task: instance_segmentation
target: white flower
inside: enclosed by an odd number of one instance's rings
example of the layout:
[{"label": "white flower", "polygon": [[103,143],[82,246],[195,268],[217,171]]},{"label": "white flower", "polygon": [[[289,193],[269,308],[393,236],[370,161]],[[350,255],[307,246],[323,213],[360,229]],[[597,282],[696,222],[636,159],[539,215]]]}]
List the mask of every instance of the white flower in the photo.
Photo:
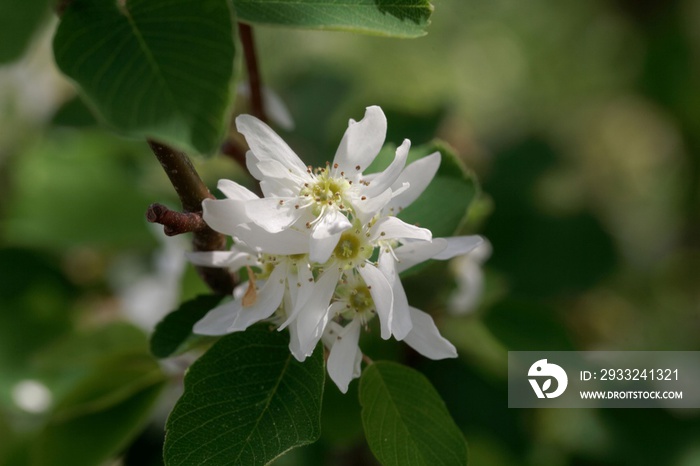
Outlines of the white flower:
[{"label": "white flower", "polygon": [[[324,274],[328,281],[320,280],[313,285],[312,300],[304,306],[304,310],[290,328],[292,343],[290,347],[295,357],[301,361],[311,354],[320,337],[331,352],[327,363],[329,375],[344,393],[351,380],[359,376],[358,370],[361,353],[357,345],[361,329],[378,314],[383,338],[388,338],[393,333],[397,340],[403,340],[421,354],[432,359],[456,357],[456,349],[440,335],[430,315],[409,305],[399,278],[398,273],[430,258],[445,260],[467,252],[481,244],[483,239],[477,236],[438,238],[433,241],[419,240],[423,229],[404,224],[394,217],[388,217],[364,230],[351,230],[343,234]],[[367,258],[367,251],[373,250],[380,247],[379,266],[375,267]],[[411,236],[413,240],[392,249],[391,243]],[[337,322],[347,322],[343,327]],[[328,298],[332,293],[333,299],[329,302]]]},{"label": "white flower", "polygon": [[465,314],[470,312],[475,309],[481,299],[483,293],[484,283],[482,264],[490,257],[492,250],[491,243],[484,239],[483,243],[466,254],[458,257],[453,260],[451,265],[457,284],[457,288],[450,298],[448,304],[448,309],[455,314]]},{"label": "white flower", "polygon": [[[358,346],[360,331],[375,315],[374,302],[368,285],[358,277],[351,275],[336,291],[337,300],[333,305],[341,318],[348,322],[343,326],[331,320],[323,333],[323,344],[330,349],[327,365],[329,375],[343,393],[347,392],[351,379],[359,377],[362,354]],[[441,336],[431,316],[413,307],[407,306],[413,324],[404,341],[424,356],[433,359],[440,359],[457,357],[456,350],[452,344]]]},{"label": "white flower", "polygon": [[386,131],[386,120],[380,107],[369,107],[360,122],[351,121],[332,162],[321,168],[306,167],[291,149],[266,124],[244,114],[236,119],[238,129],[246,138],[251,149],[247,154],[247,165],[252,175],[260,181],[263,198],[233,181],[221,180],[217,186],[226,199],[203,201],[203,218],[211,228],[232,237],[234,244],[232,250],[189,254],[190,260],[200,265],[238,269],[246,267],[250,280],[235,289],[233,300],[212,310],[193,327],[196,334],[219,335],[244,330],[255,322],[266,320],[290,332],[290,351],[299,362],[311,355],[321,339],[330,352],[327,367],[332,380],[345,392],[351,380],[360,374],[362,354],[358,346],[360,332],[378,315],[381,338],[402,340],[427,357],[437,359],[457,356],[454,347],[440,335],[430,315],[409,305],[399,273],[429,259],[445,260],[467,253],[483,242],[481,237],[432,238],[430,230],[405,223],[395,216],[422,193],[436,174],[441,156],[437,152],[405,166],[411,142],[406,139],[397,150],[393,161],[383,172],[369,174],[363,173],[381,149]]},{"label": "white flower", "polygon": [[[254,275],[234,290],[234,299],[213,309],[194,325],[193,332],[205,335],[221,335],[244,330],[256,322],[270,318],[281,307],[285,295],[289,294],[291,307],[288,311],[293,314],[295,305],[300,305],[308,300],[308,294],[312,289],[310,285],[313,281],[313,275],[306,254],[284,255],[262,254],[244,250],[246,246],[241,244],[229,251],[193,252],[188,254],[189,260],[198,265],[229,268],[235,270],[245,266]],[[253,272],[252,267],[262,269],[260,273]]]},{"label": "white flower", "polygon": [[398,195],[403,186],[394,186],[404,167],[411,143],[407,140],[397,149],[395,159],[385,171],[368,177],[362,173],[371,164],[383,145],[386,132],[386,119],[380,107],[373,106],[367,108],[364,118],[358,122],[351,120],[332,162],[323,167],[314,169],[306,166],[278,135],[264,123],[249,115],[241,115],[236,120],[237,128],[246,138],[251,150],[247,154],[247,166],[252,175],[259,180],[264,197],[245,201],[245,215],[253,222],[269,232],[276,233],[291,228],[310,231],[310,256],[312,261],[322,263],[329,258],[343,231],[351,228],[353,219],[359,219],[361,223],[366,223],[392,200],[393,195]]}]

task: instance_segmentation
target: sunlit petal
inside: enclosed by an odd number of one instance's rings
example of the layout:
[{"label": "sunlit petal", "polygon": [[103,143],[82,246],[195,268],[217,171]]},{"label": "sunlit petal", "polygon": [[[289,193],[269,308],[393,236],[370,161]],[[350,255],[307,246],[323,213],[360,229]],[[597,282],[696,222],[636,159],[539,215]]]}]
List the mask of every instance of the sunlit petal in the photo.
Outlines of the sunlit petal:
[{"label": "sunlit petal", "polygon": [[405,183],[409,183],[409,188],[393,198],[387,206],[387,209],[393,209],[393,213],[398,213],[402,209],[406,207],[416,200],[423,192],[430,183],[436,174],[440,164],[441,157],[439,152],[435,152],[408,165],[393,184],[392,189],[396,191]]},{"label": "sunlit petal", "polygon": [[376,106],[367,107],[363,120],[356,122],[351,121],[340,143],[334,158],[334,164],[338,164],[338,171],[342,171],[348,174],[360,173],[369,166],[379,152],[385,140],[387,125],[386,117],[380,107]]},{"label": "sunlit petal", "polygon": [[260,161],[271,160],[277,160],[283,163],[287,167],[301,174],[306,173],[306,168],[299,158],[285,142],[266,124],[251,115],[239,115],[236,119],[236,127],[239,132],[244,135],[249,146],[256,156]]},{"label": "sunlit petal", "polygon": [[395,157],[390,166],[380,173],[373,177],[369,186],[362,192],[367,196],[371,197],[379,194],[391,187],[393,183],[397,180],[405,166],[406,161],[410,147],[410,141],[406,138],[400,147],[396,151]]},{"label": "sunlit petal", "polygon": [[288,227],[298,219],[302,213],[300,209],[295,209],[293,204],[294,198],[264,198],[249,201],[245,203],[245,211],[248,217],[255,223],[271,233],[279,233]]},{"label": "sunlit petal", "polygon": [[230,199],[223,199],[219,200],[209,199],[205,199],[202,203],[203,212],[202,217],[209,227],[218,232],[228,235],[232,235],[236,227],[240,225],[251,221],[246,212],[246,201]]},{"label": "sunlit petal", "polygon": [[432,233],[427,229],[408,224],[396,217],[385,217],[381,219],[372,227],[370,241],[396,239],[410,239],[430,241],[432,238]]}]

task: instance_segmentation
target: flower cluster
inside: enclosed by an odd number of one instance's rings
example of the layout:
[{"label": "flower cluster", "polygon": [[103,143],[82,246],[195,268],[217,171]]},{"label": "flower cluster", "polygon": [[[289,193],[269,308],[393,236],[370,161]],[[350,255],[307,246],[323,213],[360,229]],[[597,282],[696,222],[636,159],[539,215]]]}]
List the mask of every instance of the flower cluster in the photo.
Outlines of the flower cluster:
[{"label": "flower cluster", "polygon": [[244,135],[250,147],[246,160],[249,171],[260,182],[263,198],[231,180],[221,180],[217,186],[227,199],[204,201],[203,217],[210,227],[233,238],[234,244],[230,251],[190,252],[189,259],[198,265],[247,269],[248,280],[236,289],[233,300],[212,310],[193,327],[197,334],[218,335],[244,330],[257,321],[268,320],[290,331],[290,351],[300,362],[309,356],[321,339],[330,352],[327,367],[332,379],[344,393],[352,379],[359,376],[362,357],[358,344],[360,331],[378,315],[382,338],[402,340],[427,357],[437,359],[457,356],[455,348],[440,335],[430,315],[409,305],[399,275],[403,271],[430,258],[445,260],[468,252],[483,242],[479,236],[434,238],[429,230],[405,223],[394,215],[418,198],[432,179],[441,161],[437,152],[406,165],[410,141],[404,140],[390,165],[382,173],[364,173],[384,144],[387,121],[380,107],[371,106],[359,122],[351,120],[332,162],[318,168],[306,166],[281,138],[264,123],[249,115],[241,115],[236,120],[237,129]]}]

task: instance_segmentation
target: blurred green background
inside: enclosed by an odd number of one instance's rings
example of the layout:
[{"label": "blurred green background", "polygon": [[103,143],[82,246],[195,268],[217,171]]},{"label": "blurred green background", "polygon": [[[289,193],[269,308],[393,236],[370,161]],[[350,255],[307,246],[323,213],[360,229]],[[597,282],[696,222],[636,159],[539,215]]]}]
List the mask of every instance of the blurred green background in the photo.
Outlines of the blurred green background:
[{"label": "blurred green background", "polygon": [[[351,34],[255,28],[263,80],[285,100],[297,125],[292,132],[279,131],[301,157],[311,163],[331,159],[349,117],[359,119],[367,105],[381,104],[389,119],[388,143],[410,138],[415,146],[439,137],[450,144],[479,178],[483,193],[473,206],[463,232],[486,235],[494,252],[484,266],[486,285],[482,304],[466,316],[449,315],[444,304],[454,280],[446,266],[435,265],[406,285],[410,301],[437,314],[444,333],[458,348],[460,359],[434,362],[406,354],[403,346],[366,341],[362,348],[372,356],[398,353],[429,376],[469,441],[471,464],[487,466],[700,465],[700,412],[692,410],[508,410],[504,361],[508,350],[700,350],[700,2],[693,0],[643,1],[437,0],[428,36],[413,40],[393,40]],[[122,453],[116,465],[158,465],[164,416],[176,397],[185,360],[158,366],[147,358],[146,334],[161,315],[206,289],[182,258],[186,238],[165,238],[147,224],[143,213],[152,201],[178,206],[172,188],[144,142],[124,140],[97,125],[53,65],[50,42],[56,21],[47,10],[24,52],[0,49],[0,57],[18,57],[0,67],[0,464],[27,464],[38,449],[81,448],[85,432],[76,427],[55,433],[56,412],[80,392],[80,383],[123,366],[136,370],[141,384],[119,384],[104,389],[135,414],[122,436],[109,447]],[[276,464],[371,464],[371,455],[363,444],[354,384],[346,398],[328,386],[322,441],[280,459]],[[194,159],[209,187],[221,177],[243,177],[230,158]],[[155,410],[137,408],[159,394]],[[104,402],[105,396],[89,394],[88,402]],[[89,426],[110,426],[109,416]],[[62,464],[39,456],[38,464]]]}]

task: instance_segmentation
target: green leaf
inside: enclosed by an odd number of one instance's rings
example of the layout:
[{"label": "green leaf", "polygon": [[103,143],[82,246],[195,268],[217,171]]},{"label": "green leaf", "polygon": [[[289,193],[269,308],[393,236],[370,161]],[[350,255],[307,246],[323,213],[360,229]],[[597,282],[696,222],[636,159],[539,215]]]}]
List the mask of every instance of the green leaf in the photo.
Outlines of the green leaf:
[{"label": "green leaf", "polygon": [[364,370],[360,382],[360,402],[362,406],[362,421],[370,448],[379,461],[386,466],[410,466],[414,465],[437,466],[458,466],[467,464],[467,447],[462,433],[452,419],[443,401],[427,379],[421,374],[413,369],[392,362],[376,362]]},{"label": "green leaf", "polygon": [[149,356],[141,354],[137,354],[105,359],[98,367],[73,388],[61,401],[53,411],[52,418],[54,422],[65,422],[75,418],[104,410],[125,400],[151,386],[156,385],[164,381],[164,375],[156,362]]},{"label": "green leaf", "polygon": [[192,333],[192,326],[210,310],[219,304],[224,297],[220,295],[201,295],[180,305],[178,309],[167,315],[156,327],[150,341],[150,348],[153,355],[159,358],[166,358],[183,352],[190,348],[189,342],[197,338]]},{"label": "green leaf", "polygon": [[144,0],[73,0],[64,13],[54,39],[55,59],[61,70],[80,85],[83,95],[104,121],[127,135],[138,137],[152,137],[177,146],[203,153],[211,153],[217,148],[224,131],[230,97],[229,90],[233,74],[234,45],[232,30],[232,15],[227,0],[178,0],[159,2]]},{"label": "green leaf", "polygon": [[318,348],[304,363],[299,363],[289,352],[287,334],[269,330],[264,326],[256,326],[244,332],[231,334],[221,339],[203,356],[191,366],[185,378],[185,392],[175,406],[167,422],[164,452],[165,463],[169,466],[206,464],[211,465],[264,465],[292,448],[314,442],[320,435],[320,415],[324,381],[324,369],[322,353]]},{"label": "green leaf", "polygon": [[460,227],[466,218],[468,209],[478,192],[478,187],[475,176],[465,168],[461,161],[451,149],[441,142],[434,142],[420,147],[411,152],[407,164],[411,162],[437,151],[441,153],[441,164],[434,179],[418,199],[399,213],[398,217],[410,224],[416,224],[431,230],[433,237],[445,237],[453,235]]},{"label": "green leaf", "polygon": [[97,124],[95,117],[82,99],[78,97],[74,97],[64,104],[58,109],[51,122],[53,125],[60,126],[78,128],[84,128],[93,126]]},{"label": "green leaf", "polygon": [[[409,224],[415,224],[431,230],[433,237],[449,237],[459,230],[467,216],[468,210],[480,191],[475,175],[467,169],[451,148],[441,141],[436,140],[430,143],[413,148],[409,153],[407,165],[437,151],[440,152],[441,158],[440,166],[434,178],[422,194],[410,205],[401,211],[397,216]],[[368,173],[383,171],[393,161],[395,154],[395,146],[386,145],[368,169]]]},{"label": "green leaf", "polygon": [[121,358],[109,362],[87,377],[60,401],[43,431],[39,435],[32,450],[34,466],[60,466],[69,464],[73,466],[91,466],[101,463],[124,447],[142,428],[158,395],[165,384],[165,379],[156,362],[150,358],[141,355]]},{"label": "green leaf", "polygon": [[326,0],[234,0],[234,6],[239,19],[253,23],[314,29],[337,30],[405,38],[416,37],[426,34],[425,29],[429,24],[433,8],[428,0],[346,0],[342,1]]},{"label": "green leaf", "polygon": [[0,40],[0,63],[8,62],[19,58],[25,50],[36,30],[43,20],[47,17],[49,1],[45,0],[3,0],[0,4],[0,31],[2,31],[2,40]]},{"label": "green leaf", "polygon": [[58,371],[63,372],[78,368],[86,369],[98,365],[102,359],[108,359],[127,354],[147,354],[146,339],[143,331],[131,324],[124,322],[113,322],[104,326],[70,333],[43,348],[32,357],[34,366],[43,371]]},{"label": "green leaf", "polygon": [[124,188],[151,183],[145,170],[153,161],[142,156],[149,154],[146,144],[123,140],[105,132],[84,130],[79,133],[55,132],[41,137],[18,157],[10,175],[13,188],[12,202],[8,203],[3,222],[3,236],[11,244],[25,245],[29,247],[53,250],[62,255],[69,248],[112,248],[118,250],[136,248],[152,250],[157,243],[153,234],[144,227],[143,217],[145,208],[154,198],[144,190]]}]

